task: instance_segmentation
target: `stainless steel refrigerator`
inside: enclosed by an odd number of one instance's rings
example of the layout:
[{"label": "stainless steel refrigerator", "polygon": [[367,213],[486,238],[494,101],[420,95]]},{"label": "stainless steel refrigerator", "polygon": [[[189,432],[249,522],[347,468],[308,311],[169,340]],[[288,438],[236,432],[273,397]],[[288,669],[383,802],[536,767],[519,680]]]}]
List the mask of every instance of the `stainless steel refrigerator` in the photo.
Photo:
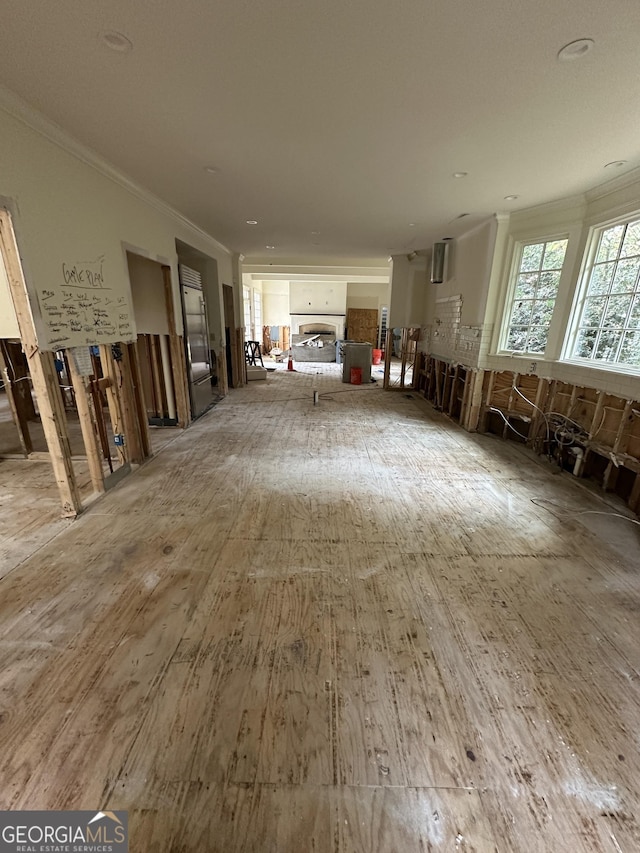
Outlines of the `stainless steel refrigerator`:
[{"label": "stainless steel refrigerator", "polygon": [[188,379],[192,417],[196,418],[208,409],[217,398],[214,387],[215,377],[212,369],[206,308],[200,273],[180,263],[179,268],[184,325],[184,335],[187,364]]}]

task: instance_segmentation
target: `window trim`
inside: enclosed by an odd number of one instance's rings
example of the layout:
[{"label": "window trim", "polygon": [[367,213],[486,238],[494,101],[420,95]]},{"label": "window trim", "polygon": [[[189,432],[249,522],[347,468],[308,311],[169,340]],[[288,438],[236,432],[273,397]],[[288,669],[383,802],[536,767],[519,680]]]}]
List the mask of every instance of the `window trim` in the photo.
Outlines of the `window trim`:
[{"label": "window trim", "polygon": [[[532,355],[539,359],[545,359],[560,300],[561,292],[567,269],[567,261],[570,256],[572,234],[564,228],[561,232],[549,233],[529,237],[513,238],[510,248],[510,259],[505,298],[503,303],[496,355],[504,355],[527,358]],[[506,347],[509,332],[515,299],[515,292],[523,254],[526,246],[543,244],[563,240],[567,242],[552,314],[547,331],[547,342],[543,351],[529,350],[514,350]]]},{"label": "window trim", "polygon": [[[587,296],[588,288],[600,241],[600,236],[604,231],[622,224],[629,225],[640,221],[640,209],[634,208],[605,221],[594,222],[589,226],[578,277],[576,282],[569,320],[567,324],[559,362],[584,368],[607,371],[612,373],[635,376],[640,375],[640,366],[630,365],[626,363],[587,358],[574,355],[580,321]],[[640,287],[637,292],[640,296]]]},{"label": "window trim", "polygon": [[[251,306],[251,288],[247,285],[243,285],[243,321],[245,332],[245,339],[249,339],[247,337],[251,332],[252,317]],[[247,317],[247,304],[249,308],[249,316]],[[249,320],[249,324],[247,327],[247,318]]]},{"label": "window trim", "polygon": [[[262,336],[264,323],[263,320],[263,307],[262,292],[256,288],[252,288],[251,308],[252,314],[252,327],[253,339],[256,340],[262,344]],[[256,308],[259,304],[260,323],[258,328],[256,320]]]}]

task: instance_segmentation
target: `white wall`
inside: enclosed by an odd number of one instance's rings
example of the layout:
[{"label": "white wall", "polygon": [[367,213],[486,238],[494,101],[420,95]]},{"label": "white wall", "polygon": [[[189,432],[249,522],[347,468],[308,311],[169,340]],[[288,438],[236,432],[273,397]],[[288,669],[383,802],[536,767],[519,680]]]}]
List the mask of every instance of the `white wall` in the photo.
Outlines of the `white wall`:
[{"label": "white wall", "polygon": [[420,327],[423,320],[427,286],[427,275],[425,261],[422,257],[410,261],[406,255],[393,256],[393,261],[389,301],[389,327]]},{"label": "white wall", "polygon": [[9,290],[9,286],[5,268],[0,257],[0,338],[6,339],[11,338],[19,338],[20,336],[12,298]]},{"label": "white wall", "polygon": [[347,289],[346,304],[347,310],[351,308],[358,309],[374,309],[378,310],[383,306],[389,306],[389,292],[390,288],[388,284],[360,282],[347,282]]},{"label": "white wall", "polygon": [[496,219],[492,218],[452,241],[449,247],[448,272],[446,281],[441,284],[434,285],[429,282],[427,288],[426,312],[425,321],[430,324],[432,318],[436,299],[442,299],[454,296],[462,296],[462,306],[461,323],[465,325],[476,325],[484,323],[486,309],[489,278],[494,251],[497,229]]},{"label": "white wall", "polygon": [[290,282],[290,314],[346,314],[347,282],[294,282]]},{"label": "white wall", "polygon": [[[640,377],[632,372],[562,360],[562,348],[570,322],[574,298],[580,286],[584,254],[591,228],[599,226],[619,217],[634,218],[640,211],[640,180],[627,180],[623,178],[579,196],[511,214],[506,237],[496,255],[494,267],[500,272],[490,286],[487,310],[487,324],[493,324],[494,329],[490,347],[481,364],[485,369],[528,372],[580,386],[591,387],[635,399],[640,396]],[[568,236],[567,253],[545,355],[544,357],[499,353],[499,330],[505,308],[512,258],[517,244],[522,241],[547,239],[554,236]]]},{"label": "white wall", "polygon": [[[62,266],[103,259],[103,268],[114,293],[124,297],[128,309],[133,313],[125,247],[172,266],[176,315],[181,329],[181,315],[177,277],[175,238],[179,238],[217,260],[221,281],[231,284],[233,280],[231,254],[221,245],[160,202],[132,186],[128,190],[119,176],[107,177],[108,165],[102,170],[79,157],[85,151],[77,146],[75,155],[45,136],[43,132],[63,138],[63,134],[39,119],[42,132],[38,132],[3,110],[0,122],[0,194],[14,214],[14,221],[41,347],[51,346],[51,336],[41,320],[36,293],[46,288],[59,294],[64,283]],[[85,159],[93,164],[95,155],[87,151]],[[217,330],[216,341],[224,340],[221,330]]]},{"label": "white wall", "polygon": [[501,221],[493,216],[449,243],[446,280],[441,284],[427,283],[421,343],[422,349],[438,357],[476,368],[488,348],[493,326],[487,323],[486,316],[489,287],[494,266],[495,249]]},{"label": "white wall", "polygon": [[289,281],[262,281],[263,309],[263,319],[264,325],[275,326],[290,326]]},{"label": "white wall", "polygon": [[127,253],[128,266],[131,285],[135,320],[138,334],[168,334],[169,331],[164,293],[164,284],[161,265],[145,258],[131,253]]}]

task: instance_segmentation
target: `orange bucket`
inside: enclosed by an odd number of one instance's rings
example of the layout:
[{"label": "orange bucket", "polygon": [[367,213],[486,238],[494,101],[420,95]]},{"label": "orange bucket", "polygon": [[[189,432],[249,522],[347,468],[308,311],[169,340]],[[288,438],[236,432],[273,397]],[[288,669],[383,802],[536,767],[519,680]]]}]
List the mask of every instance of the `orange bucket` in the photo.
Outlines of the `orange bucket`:
[{"label": "orange bucket", "polygon": [[372,349],[372,359],[373,365],[378,365],[381,363],[382,355],[382,349]]},{"label": "orange bucket", "polygon": [[362,367],[352,367],[350,370],[350,384],[357,385],[362,385]]}]

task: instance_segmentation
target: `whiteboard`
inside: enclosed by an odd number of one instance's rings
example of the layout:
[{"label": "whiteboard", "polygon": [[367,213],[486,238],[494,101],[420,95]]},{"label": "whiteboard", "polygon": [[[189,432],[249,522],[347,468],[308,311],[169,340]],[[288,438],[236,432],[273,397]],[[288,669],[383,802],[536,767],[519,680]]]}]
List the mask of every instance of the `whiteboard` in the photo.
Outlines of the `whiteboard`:
[{"label": "whiteboard", "polygon": [[95,345],[136,340],[135,322],[128,288],[121,283],[117,286],[110,281],[106,271],[105,256],[103,255],[93,261],[62,263],[58,280],[36,288],[37,297],[45,341],[39,341],[40,347],[54,350],[75,346]]}]

